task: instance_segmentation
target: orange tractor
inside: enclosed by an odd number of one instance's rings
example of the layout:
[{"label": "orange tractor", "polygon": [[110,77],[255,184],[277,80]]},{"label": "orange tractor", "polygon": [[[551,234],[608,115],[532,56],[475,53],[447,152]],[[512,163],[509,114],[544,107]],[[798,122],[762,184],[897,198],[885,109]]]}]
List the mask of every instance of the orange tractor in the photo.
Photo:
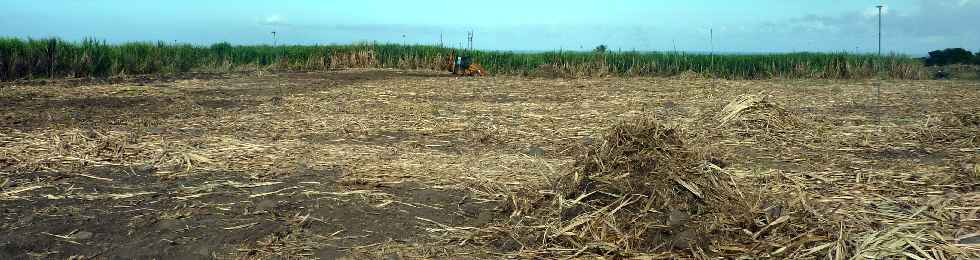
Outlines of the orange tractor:
[{"label": "orange tractor", "polygon": [[480,64],[472,61],[471,57],[463,56],[457,56],[456,50],[453,49],[445,64],[444,68],[455,75],[464,76],[484,76],[488,75],[486,69]]}]

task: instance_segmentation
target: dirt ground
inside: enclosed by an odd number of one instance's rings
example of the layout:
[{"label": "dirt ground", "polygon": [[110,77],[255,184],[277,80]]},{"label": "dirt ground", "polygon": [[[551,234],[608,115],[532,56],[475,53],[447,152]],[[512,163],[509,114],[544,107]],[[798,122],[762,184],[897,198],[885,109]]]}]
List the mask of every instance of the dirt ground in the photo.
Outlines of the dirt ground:
[{"label": "dirt ground", "polygon": [[[731,171],[745,175],[772,174],[813,185],[804,185],[823,207],[882,207],[877,203],[910,201],[932,196],[949,199],[944,207],[960,221],[941,236],[968,249],[980,241],[980,140],[976,139],[980,126],[980,84],[976,81],[855,81],[799,80],[736,81],[703,79],[635,78],[554,79],[510,77],[458,78],[436,72],[381,70],[349,70],[328,72],[244,74],[192,74],[165,77],[149,76],[102,80],[61,80],[0,83],[0,259],[143,259],[412,258],[416,257],[493,258],[522,255],[520,245],[481,243],[455,235],[507,220],[508,192],[548,182],[572,163],[574,147],[591,142],[606,127],[627,118],[646,116],[681,125],[693,125],[713,139]],[[763,94],[816,127],[812,133],[786,133],[794,138],[776,138],[749,130],[729,131],[698,124],[715,117],[727,103],[740,94]]]}]

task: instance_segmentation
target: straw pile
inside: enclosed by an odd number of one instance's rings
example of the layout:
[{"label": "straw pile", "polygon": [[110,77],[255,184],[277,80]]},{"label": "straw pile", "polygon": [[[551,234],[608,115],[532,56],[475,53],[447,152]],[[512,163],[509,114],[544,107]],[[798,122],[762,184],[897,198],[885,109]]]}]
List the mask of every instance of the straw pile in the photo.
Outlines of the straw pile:
[{"label": "straw pile", "polygon": [[[950,259],[975,257],[979,252],[973,244],[972,220],[979,208],[963,206],[966,201],[976,200],[975,194],[961,197],[955,195],[933,196],[912,192],[900,174],[882,175],[875,187],[918,195],[895,197],[830,195],[857,189],[861,184],[850,182],[853,176],[806,172],[800,173],[777,171],[747,173],[741,170],[723,168],[709,151],[714,150],[702,136],[646,118],[613,125],[603,136],[582,149],[569,169],[548,188],[512,197],[512,213],[509,224],[487,229],[496,232],[496,240],[490,243],[499,249],[518,251],[524,257],[612,256],[617,257],[693,258],[760,256],[782,258],[814,258],[843,259],[856,256],[877,259],[900,257],[927,259]],[[965,170],[968,174],[977,167],[969,164]],[[951,184],[946,187],[967,187]]]},{"label": "straw pile", "polygon": [[709,231],[706,225],[688,225],[698,221],[695,217],[727,210],[728,202],[736,198],[735,189],[728,181],[727,176],[715,166],[705,161],[705,155],[693,149],[682,137],[680,130],[651,120],[639,120],[614,126],[602,140],[586,150],[576,163],[573,171],[564,178],[558,199],[561,227],[557,233],[564,240],[574,245],[597,244],[607,249],[634,250],[649,250],[667,243],[678,248],[687,248],[702,241],[696,239]]},{"label": "straw pile", "polygon": [[531,219],[546,221],[536,226],[545,228],[521,243],[526,246],[545,239],[547,248],[563,248],[576,251],[576,255],[591,254],[628,256],[656,252],[669,256],[718,254],[719,250],[736,249],[745,252],[754,249],[767,249],[771,247],[760,243],[770,240],[787,240],[800,233],[797,229],[784,226],[801,220],[795,209],[799,206],[776,199],[783,193],[777,190],[765,195],[739,187],[732,175],[714,163],[719,161],[711,158],[696,136],[686,136],[681,128],[665,125],[651,119],[638,119],[613,126],[604,137],[583,149],[570,171],[556,181],[554,195],[537,204],[538,210],[528,209]]},{"label": "straw pile", "polygon": [[753,129],[781,130],[794,128],[800,126],[802,122],[800,119],[766,96],[760,95],[742,95],[737,97],[723,108],[719,118],[722,126],[731,125],[742,128]]}]

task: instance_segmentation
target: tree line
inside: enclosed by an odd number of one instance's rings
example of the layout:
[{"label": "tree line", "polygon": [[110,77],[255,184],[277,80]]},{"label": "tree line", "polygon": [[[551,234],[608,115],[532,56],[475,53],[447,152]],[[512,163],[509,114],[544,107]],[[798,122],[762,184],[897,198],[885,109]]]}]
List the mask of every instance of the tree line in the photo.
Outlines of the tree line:
[{"label": "tree line", "polygon": [[975,54],[963,48],[949,48],[942,50],[930,51],[928,57],[924,58],[924,61],[927,66],[939,66],[955,64],[975,64],[980,65],[980,50]]}]

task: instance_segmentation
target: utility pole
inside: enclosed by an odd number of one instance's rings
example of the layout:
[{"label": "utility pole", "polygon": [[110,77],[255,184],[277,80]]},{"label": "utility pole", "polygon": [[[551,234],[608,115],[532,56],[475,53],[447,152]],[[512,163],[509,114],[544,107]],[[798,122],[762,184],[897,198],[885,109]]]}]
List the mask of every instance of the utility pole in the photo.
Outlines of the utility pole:
[{"label": "utility pole", "polygon": [[709,31],[709,42],[711,50],[711,54],[713,55],[714,53],[713,36],[713,28],[710,28]]},{"label": "utility pole", "polygon": [[440,39],[439,43],[440,47],[443,47],[444,45],[443,37],[443,33],[441,31],[440,34]]},{"label": "utility pole", "polygon": [[881,56],[882,47],[882,11],[883,5],[877,5],[878,13],[878,56]]},{"label": "utility pole", "polygon": [[[876,124],[880,126],[881,124],[881,89],[881,82],[879,81],[875,83],[875,89],[876,109],[875,114]],[[878,10],[878,56],[880,57],[882,53],[882,9],[884,6],[880,4],[876,6]]]},{"label": "utility pole", "polygon": [[473,43],[474,33],[472,30],[468,32],[468,50],[472,51],[473,47]]},{"label": "utility pole", "polygon": [[[276,64],[277,69],[281,64],[282,66],[281,61],[282,63],[280,54],[278,50],[278,43],[277,32],[272,30],[271,34],[273,35],[274,41],[273,47],[274,47],[273,51],[275,52]],[[277,87],[279,91],[279,96],[276,102],[281,102],[281,101],[284,96],[284,91],[282,87],[281,79],[280,79],[277,74],[276,80],[277,84]]]},{"label": "utility pole", "polygon": [[277,33],[276,31],[272,31],[271,33],[274,39],[273,50],[275,53],[275,57],[277,65],[278,65],[279,62],[281,62],[281,57],[278,51],[278,42]]},{"label": "utility pole", "polygon": [[274,41],[273,45],[273,49],[275,61],[277,64],[280,60],[278,59],[280,59],[278,51],[277,33],[276,31],[272,31],[271,33],[273,37]]}]

